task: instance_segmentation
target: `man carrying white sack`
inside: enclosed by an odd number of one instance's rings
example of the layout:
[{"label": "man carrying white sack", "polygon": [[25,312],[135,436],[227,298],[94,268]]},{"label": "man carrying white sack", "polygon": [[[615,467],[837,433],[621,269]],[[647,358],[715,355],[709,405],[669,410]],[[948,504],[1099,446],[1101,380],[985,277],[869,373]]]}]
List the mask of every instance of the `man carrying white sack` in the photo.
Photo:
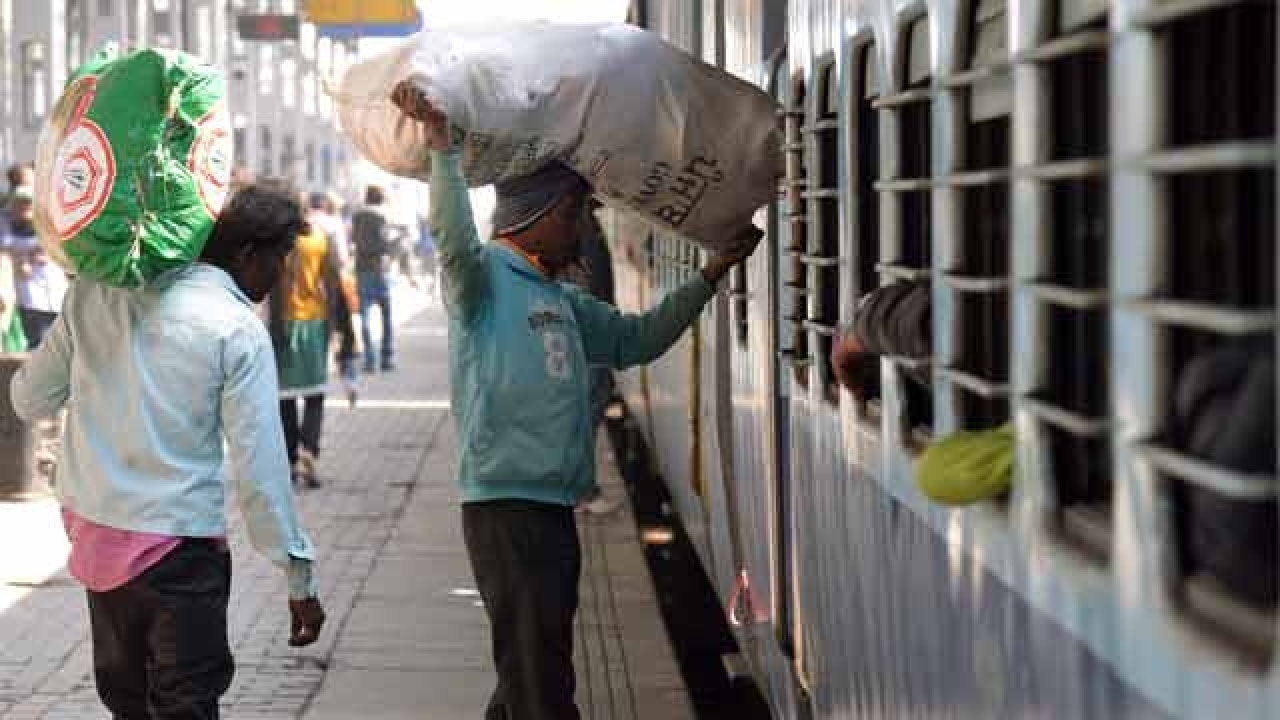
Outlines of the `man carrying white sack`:
[{"label": "man carrying white sack", "polygon": [[550,279],[577,259],[579,242],[574,230],[591,187],[563,164],[555,163],[532,175],[497,183],[493,242],[480,243],[455,149],[449,145],[446,120],[412,85],[397,85],[391,100],[409,116],[423,123],[432,158],[430,222],[436,238],[449,323],[452,408],[461,436],[459,477],[463,498],[463,531],[473,571],[490,620],[498,682],[485,716],[489,720],[568,720],[580,717],[573,699],[572,633],[581,558],[572,508],[594,485],[595,461],[589,404],[588,363],[606,364],[618,369],[646,363],[662,355],[697,317],[728,269],[750,255],[762,234],[744,217],[741,231],[727,250],[711,258],[696,276],[644,315],[626,315],[576,288]]}]

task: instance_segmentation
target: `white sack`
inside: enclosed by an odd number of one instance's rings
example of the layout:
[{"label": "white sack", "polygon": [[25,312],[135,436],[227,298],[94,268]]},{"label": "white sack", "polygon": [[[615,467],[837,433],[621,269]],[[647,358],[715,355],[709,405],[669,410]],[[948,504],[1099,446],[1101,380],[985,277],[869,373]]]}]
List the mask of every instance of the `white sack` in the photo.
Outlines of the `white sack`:
[{"label": "white sack", "polygon": [[603,202],[639,213],[652,222],[712,249],[723,247],[759,207],[775,196],[783,165],[774,101],[759,89],[662,41],[658,36],[630,25],[556,25],[543,22],[425,30],[388,52],[350,67],[333,93],[342,126],[360,152],[389,173],[426,180],[429,176],[429,162],[419,127],[402,116],[388,98],[397,82],[410,78],[448,118],[461,138],[462,170],[472,187],[526,174],[554,159],[562,159],[587,179]]}]

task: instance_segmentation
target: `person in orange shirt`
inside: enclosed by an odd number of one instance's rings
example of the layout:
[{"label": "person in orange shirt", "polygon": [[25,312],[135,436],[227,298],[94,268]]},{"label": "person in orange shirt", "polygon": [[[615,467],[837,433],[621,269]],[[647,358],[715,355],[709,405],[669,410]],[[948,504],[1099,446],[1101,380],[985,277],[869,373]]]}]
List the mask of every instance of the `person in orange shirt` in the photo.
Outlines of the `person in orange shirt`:
[{"label": "person in orange shirt", "polygon": [[[324,398],[328,383],[328,349],[330,337],[336,332],[343,337],[338,357],[345,379],[354,364],[354,338],[349,301],[342,289],[342,255],[335,238],[326,234],[308,220],[284,269],[280,282],[271,298],[270,327],[275,349],[281,396],[280,409],[294,481],[312,488],[319,486],[316,465],[320,450]],[[299,398],[303,404],[300,423],[298,408]]]}]

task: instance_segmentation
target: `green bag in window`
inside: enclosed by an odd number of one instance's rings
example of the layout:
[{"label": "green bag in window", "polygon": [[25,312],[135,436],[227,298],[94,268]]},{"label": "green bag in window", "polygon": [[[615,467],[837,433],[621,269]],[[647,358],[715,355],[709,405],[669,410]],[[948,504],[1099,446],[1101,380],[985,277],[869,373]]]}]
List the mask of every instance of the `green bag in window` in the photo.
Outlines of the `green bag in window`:
[{"label": "green bag in window", "polygon": [[36,226],[45,249],[71,273],[119,287],[139,287],[166,270],[192,262],[199,256],[228,192],[232,159],[232,140],[223,79],[216,69],[185,53],[147,48],[122,55],[110,44],[74,72],[41,132],[36,163]]},{"label": "green bag in window", "polygon": [[1005,493],[1011,485],[1014,463],[1015,437],[1012,425],[1006,424],[998,428],[984,431],[965,431],[957,432],[932,444],[923,454],[917,464],[917,485],[923,493],[932,500],[944,505],[961,506],[993,499]]}]

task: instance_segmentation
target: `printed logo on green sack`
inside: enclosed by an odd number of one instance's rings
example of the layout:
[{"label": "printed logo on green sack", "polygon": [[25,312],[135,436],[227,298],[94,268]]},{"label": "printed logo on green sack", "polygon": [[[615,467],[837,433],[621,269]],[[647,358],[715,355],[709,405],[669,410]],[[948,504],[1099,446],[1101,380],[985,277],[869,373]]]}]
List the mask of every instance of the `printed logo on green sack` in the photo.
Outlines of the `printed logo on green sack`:
[{"label": "printed logo on green sack", "polygon": [[97,76],[87,76],[76,81],[65,93],[75,99],[75,109],[67,125],[64,137],[58,148],[53,168],[52,177],[55,184],[51,216],[53,227],[60,238],[65,239],[77,233],[99,215],[105,206],[115,179],[116,165],[112,149],[105,135],[99,126],[85,116],[97,92]]},{"label": "printed logo on green sack", "polygon": [[197,136],[191,147],[188,158],[188,167],[195,179],[198,193],[211,217],[216,217],[220,212],[229,192],[233,149],[233,138],[230,125],[230,118],[225,103],[220,102],[196,123]]}]

